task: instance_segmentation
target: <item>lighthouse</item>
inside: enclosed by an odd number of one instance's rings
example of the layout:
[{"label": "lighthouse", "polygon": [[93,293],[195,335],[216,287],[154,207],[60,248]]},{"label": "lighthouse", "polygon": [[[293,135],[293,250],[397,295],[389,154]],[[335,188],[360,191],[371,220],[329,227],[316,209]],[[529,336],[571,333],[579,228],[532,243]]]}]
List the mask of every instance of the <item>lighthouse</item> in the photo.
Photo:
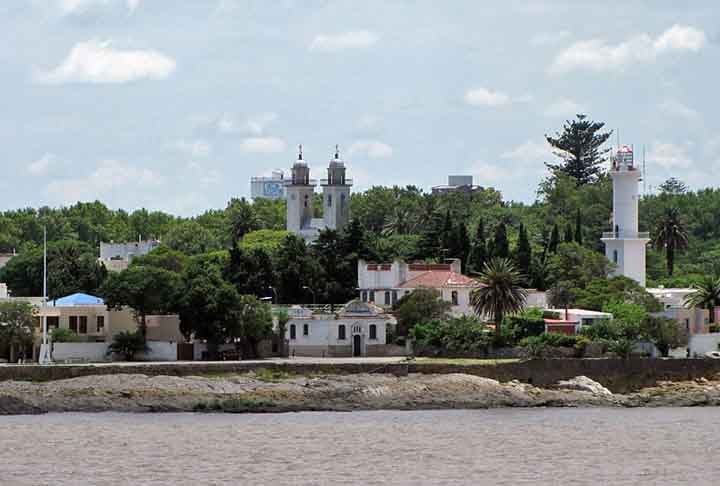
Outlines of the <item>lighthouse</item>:
[{"label": "lighthouse", "polygon": [[633,279],[644,287],[646,283],[646,245],[650,241],[648,232],[638,232],[638,217],[639,185],[641,178],[641,172],[634,164],[632,148],[625,146],[621,146],[612,158],[612,165],[610,173],[613,183],[613,231],[603,233],[602,241],[605,245],[606,257],[615,264],[614,275],[622,275]]}]

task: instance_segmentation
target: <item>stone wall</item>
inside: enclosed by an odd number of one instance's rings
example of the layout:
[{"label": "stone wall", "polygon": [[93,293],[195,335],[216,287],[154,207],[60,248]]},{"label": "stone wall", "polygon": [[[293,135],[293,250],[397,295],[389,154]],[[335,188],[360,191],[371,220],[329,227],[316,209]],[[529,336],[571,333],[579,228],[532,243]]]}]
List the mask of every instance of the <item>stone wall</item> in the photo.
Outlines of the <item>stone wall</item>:
[{"label": "stone wall", "polygon": [[411,373],[437,374],[464,373],[495,379],[503,382],[517,380],[539,386],[549,386],[561,380],[583,375],[599,382],[615,392],[623,392],[654,385],[659,381],[680,381],[701,378],[713,378],[720,374],[720,360],[706,359],[638,359],[543,359],[483,365],[467,365],[436,363],[403,363],[381,364],[361,361],[335,364],[327,363],[274,362],[261,363],[223,362],[141,363],[114,365],[55,365],[49,366],[27,365],[12,365],[0,366],[0,381],[12,379],[43,381],[93,375],[138,373],[155,376],[160,375],[180,376],[225,373],[241,373],[263,368],[299,374],[389,373],[402,376]]}]

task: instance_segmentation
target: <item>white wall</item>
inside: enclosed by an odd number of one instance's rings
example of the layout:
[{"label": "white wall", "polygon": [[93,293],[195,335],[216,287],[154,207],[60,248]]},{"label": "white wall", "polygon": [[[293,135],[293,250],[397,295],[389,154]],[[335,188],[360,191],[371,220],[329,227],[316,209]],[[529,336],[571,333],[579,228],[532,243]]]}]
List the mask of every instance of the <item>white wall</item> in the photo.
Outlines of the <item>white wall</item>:
[{"label": "white wall", "polygon": [[97,343],[53,343],[52,355],[52,359],[57,362],[62,362],[68,360],[79,360],[91,362],[111,361],[111,357],[107,354],[108,344],[103,342]]},{"label": "white wall", "polygon": [[689,339],[689,345],[691,356],[702,356],[706,353],[712,351],[719,351],[718,344],[720,341],[720,333],[712,333],[710,334],[699,334],[691,335]]},{"label": "white wall", "polygon": [[[383,319],[369,319],[365,318],[355,319],[351,318],[339,319],[329,318],[327,319],[292,319],[287,323],[286,338],[292,346],[325,346],[348,345],[352,344],[353,326],[360,326],[362,334],[365,338],[367,344],[386,344],[386,329],[387,321]],[[377,326],[377,340],[369,340],[369,327],[372,323]],[[345,325],[345,340],[338,339],[339,325]],[[290,340],[291,325],[296,325],[296,339]],[[303,325],[308,325],[308,336],[303,334]]]},{"label": "white wall", "polygon": [[159,361],[177,361],[177,342],[153,341],[148,341],[147,345],[151,350],[138,356],[138,360]]}]

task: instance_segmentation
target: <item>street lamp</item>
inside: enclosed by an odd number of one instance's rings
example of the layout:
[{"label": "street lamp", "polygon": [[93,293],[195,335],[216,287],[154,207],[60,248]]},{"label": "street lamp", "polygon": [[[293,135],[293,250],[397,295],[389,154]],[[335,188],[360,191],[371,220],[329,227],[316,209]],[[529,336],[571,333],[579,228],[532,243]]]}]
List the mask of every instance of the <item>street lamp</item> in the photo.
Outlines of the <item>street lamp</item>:
[{"label": "street lamp", "polygon": [[314,290],[307,286],[303,286],[302,288],[312,293],[313,299],[313,305],[316,305],[316,294]]},{"label": "street lamp", "polygon": [[43,295],[42,306],[43,310],[42,321],[42,340],[38,360],[39,364],[46,365],[51,363],[51,356],[48,339],[47,318],[46,312],[47,298],[47,230],[46,225],[44,225],[43,232]]},{"label": "street lamp", "polygon": [[276,304],[278,303],[278,297],[277,290],[272,286],[268,286],[268,290],[269,288],[273,293],[274,299],[273,303]]}]

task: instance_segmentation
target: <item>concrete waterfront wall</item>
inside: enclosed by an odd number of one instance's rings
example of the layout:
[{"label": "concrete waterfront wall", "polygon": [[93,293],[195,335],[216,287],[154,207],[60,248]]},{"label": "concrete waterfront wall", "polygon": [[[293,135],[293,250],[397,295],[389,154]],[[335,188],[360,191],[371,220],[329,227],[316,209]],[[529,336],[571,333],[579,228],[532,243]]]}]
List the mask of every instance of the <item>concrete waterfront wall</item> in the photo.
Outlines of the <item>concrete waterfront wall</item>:
[{"label": "concrete waterfront wall", "polygon": [[181,376],[226,373],[244,373],[263,368],[298,374],[326,374],[385,373],[402,376],[408,373],[440,374],[463,373],[495,379],[503,382],[517,380],[539,386],[549,386],[560,380],[583,375],[599,382],[615,392],[623,392],[654,385],[659,381],[679,381],[703,378],[713,378],[720,374],[720,360],[704,359],[639,359],[543,359],[484,365],[466,365],[439,363],[403,363],[381,364],[369,362],[326,363],[274,362],[196,362],[87,365],[56,365],[48,366],[26,365],[14,365],[0,366],[0,380],[30,380],[43,381],[93,375],[139,373],[153,376],[162,375]]}]

